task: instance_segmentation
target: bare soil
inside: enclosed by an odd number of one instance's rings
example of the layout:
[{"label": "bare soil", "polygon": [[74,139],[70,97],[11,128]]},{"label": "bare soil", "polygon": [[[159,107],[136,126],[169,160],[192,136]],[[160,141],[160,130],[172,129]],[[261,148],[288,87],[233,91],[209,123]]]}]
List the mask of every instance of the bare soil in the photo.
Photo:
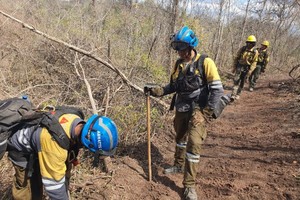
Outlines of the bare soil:
[{"label": "bare soil", "polygon": [[[265,76],[260,79],[255,92],[248,92],[246,87],[239,100],[228,106],[220,118],[210,125],[201,156],[197,178],[197,191],[199,199],[234,200],[252,199],[263,200],[300,200],[300,181],[299,177],[300,173],[300,101],[299,92],[295,92],[295,88],[299,89],[299,83],[292,83],[288,77],[281,76],[275,77]],[[83,166],[79,165],[73,172],[71,187],[71,193],[72,199],[89,199],[130,200],[166,200],[181,199],[183,174],[166,175],[162,173],[164,167],[172,165],[175,144],[171,117],[169,113],[161,119],[170,124],[169,129],[163,130],[154,129],[152,140],[152,182],[148,181],[147,143],[141,143],[128,147],[126,151],[119,152],[118,156],[112,158],[112,172],[108,174],[102,173],[97,170],[90,170],[84,173]],[[7,164],[1,166],[0,199],[9,199],[11,177],[13,173]],[[226,93],[231,92],[228,86]]]}]

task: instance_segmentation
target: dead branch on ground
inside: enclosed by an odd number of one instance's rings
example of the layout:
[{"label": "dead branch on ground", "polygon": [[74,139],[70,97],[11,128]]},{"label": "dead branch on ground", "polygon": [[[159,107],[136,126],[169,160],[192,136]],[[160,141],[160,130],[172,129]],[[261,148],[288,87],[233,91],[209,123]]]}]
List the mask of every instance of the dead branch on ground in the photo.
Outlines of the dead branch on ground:
[{"label": "dead branch on ground", "polygon": [[289,71],[289,76],[294,80],[296,80],[300,78],[300,64],[299,64],[295,66]]}]

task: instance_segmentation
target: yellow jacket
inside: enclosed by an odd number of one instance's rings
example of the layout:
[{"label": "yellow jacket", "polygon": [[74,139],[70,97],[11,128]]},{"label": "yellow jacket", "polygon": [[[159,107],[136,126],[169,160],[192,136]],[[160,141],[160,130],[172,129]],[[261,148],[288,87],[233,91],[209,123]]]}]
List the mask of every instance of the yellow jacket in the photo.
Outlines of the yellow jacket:
[{"label": "yellow jacket", "polygon": [[266,67],[269,62],[269,54],[267,50],[267,49],[262,50],[260,47],[258,50],[259,55],[258,56],[258,60],[257,64],[259,64],[263,65],[264,68],[266,68]]},{"label": "yellow jacket", "polygon": [[[175,104],[176,109],[180,112],[185,112],[180,110],[179,106],[184,107],[190,106],[190,102],[193,101],[198,103],[201,108],[207,106],[211,108],[214,108],[222,95],[224,91],[220,77],[216,66],[213,60],[209,57],[205,57],[203,62],[203,66],[196,67],[201,55],[194,50],[196,55],[193,60],[191,64],[185,64],[182,59],[178,59],[173,69],[171,74],[170,83],[164,87],[164,95],[170,94],[176,92],[177,96]],[[199,88],[192,91],[185,91],[186,87],[182,87],[182,83],[184,79],[189,79],[188,76],[193,79],[193,74],[199,77],[200,84]],[[203,67],[203,74],[201,74],[198,68]],[[194,66],[195,68],[194,74],[190,71]]]},{"label": "yellow jacket", "polygon": [[[36,128],[33,126],[26,127],[21,129],[16,131],[9,140],[10,149],[14,152],[21,152],[17,156],[13,156],[9,151],[9,157],[12,162],[16,165],[25,168],[28,166],[28,162],[26,155],[31,154],[37,153],[39,165],[43,183],[47,194],[49,195],[50,199],[61,199],[63,200],[68,199],[67,190],[65,185],[66,163],[68,156],[68,150],[63,149],[51,136],[46,128]],[[74,138],[75,134],[75,128],[77,124],[84,121],[78,116],[73,114],[64,114],[58,119],[61,125],[69,138]]]},{"label": "yellow jacket", "polygon": [[[50,134],[46,128],[43,128],[40,135],[39,142],[40,140],[40,145],[38,149],[38,157],[42,179],[45,189],[48,195],[54,199],[63,199],[67,198],[67,190],[65,186],[66,163],[68,158],[68,150],[63,149],[56,141],[52,139]],[[74,137],[75,126],[82,121],[77,115],[71,114],[63,114],[59,119],[59,121],[69,138]]]},{"label": "yellow jacket", "polygon": [[244,46],[239,49],[239,50],[236,57],[235,56],[234,67],[237,67],[238,64],[242,65],[246,65],[250,66],[249,72],[247,73],[251,74],[254,70],[256,67],[258,59],[258,52],[255,48],[249,49],[246,48],[246,46]]}]

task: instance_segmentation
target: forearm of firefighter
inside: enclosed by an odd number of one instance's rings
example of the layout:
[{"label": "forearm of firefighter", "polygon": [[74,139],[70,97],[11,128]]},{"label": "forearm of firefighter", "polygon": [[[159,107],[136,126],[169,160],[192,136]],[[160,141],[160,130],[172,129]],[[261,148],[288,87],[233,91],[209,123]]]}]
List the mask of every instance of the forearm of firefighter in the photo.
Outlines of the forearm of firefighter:
[{"label": "forearm of firefighter", "polygon": [[206,58],[204,61],[204,71],[206,72],[206,76],[209,90],[208,107],[214,109],[221,97],[224,93],[223,85],[222,84],[217,68],[214,62],[210,58]]},{"label": "forearm of firefighter", "polygon": [[43,184],[46,192],[48,196],[49,196],[51,200],[68,200],[68,197],[66,185],[66,176],[65,174],[67,169],[66,168],[65,160],[67,159],[67,152],[65,152],[65,150],[58,151],[61,149],[57,149],[57,151],[51,152],[44,152],[46,151],[39,152],[39,158],[40,168],[42,179]]},{"label": "forearm of firefighter", "polygon": [[164,91],[164,95],[167,95],[175,92],[176,90],[176,84],[172,82],[168,84],[164,87],[163,86]]},{"label": "forearm of firefighter", "polygon": [[210,94],[208,100],[208,107],[213,108],[211,109],[215,109],[215,108],[221,97],[224,93],[223,87],[221,83],[212,83],[210,87],[209,85],[209,90]]},{"label": "forearm of firefighter", "polygon": [[238,57],[236,57],[233,62],[232,71],[233,74],[234,72],[235,74],[236,70],[238,63]]},{"label": "forearm of firefighter", "polygon": [[68,200],[69,198],[67,193],[67,189],[65,183],[65,175],[60,181],[56,181],[52,179],[44,178],[43,176],[42,181],[45,188],[45,190],[47,194],[50,198],[52,200]]},{"label": "forearm of firefighter", "polygon": [[241,47],[238,51],[235,57],[234,57],[232,70],[233,74],[236,70],[238,63],[238,62],[241,57],[244,50],[243,51],[243,47]]}]

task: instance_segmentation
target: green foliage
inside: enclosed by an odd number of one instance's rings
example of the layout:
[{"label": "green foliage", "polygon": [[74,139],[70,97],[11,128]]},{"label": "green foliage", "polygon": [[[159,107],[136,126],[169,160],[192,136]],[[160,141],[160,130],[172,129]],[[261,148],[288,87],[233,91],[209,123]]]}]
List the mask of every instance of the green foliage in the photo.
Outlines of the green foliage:
[{"label": "green foliage", "polygon": [[[125,145],[129,145],[134,144],[141,141],[145,141],[146,140],[147,132],[147,112],[145,104],[129,104],[125,106],[114,106],[113,112],[111,113],[110,117],[114,120],[118,127],[118,129],[120,140]],[[151,120],[155,122],[155,126],[161,127],[163,124],[162,122],[158,122],[161,116],[157,108],[153,107],[152,109],[151,107]]]},{"label": "green foliage", "polygon": [[167,82],[169,78],[169,74],[168,74],[163,66],[155,62],[157,60],[149,59],[148,56],[149,55],[143,54],[141,57],[143,65],[142,65],[144,69],[148,71],[153,77],[153,79],[157,82],[163,83]]}]

